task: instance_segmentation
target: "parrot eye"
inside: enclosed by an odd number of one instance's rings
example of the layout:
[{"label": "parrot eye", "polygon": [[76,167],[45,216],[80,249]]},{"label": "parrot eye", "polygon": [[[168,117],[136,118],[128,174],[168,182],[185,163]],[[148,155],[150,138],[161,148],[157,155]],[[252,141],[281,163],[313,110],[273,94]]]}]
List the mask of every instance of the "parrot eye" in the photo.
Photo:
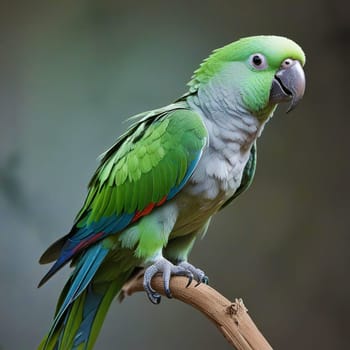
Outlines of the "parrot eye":
[{"label": "parrot eye", "polygon": [[261,70],[266,68],[267,66],[267,64],[265,56],[259,53],[254,53],[256,54],[251,55],[249,59],[251,65],[256,69]]}]

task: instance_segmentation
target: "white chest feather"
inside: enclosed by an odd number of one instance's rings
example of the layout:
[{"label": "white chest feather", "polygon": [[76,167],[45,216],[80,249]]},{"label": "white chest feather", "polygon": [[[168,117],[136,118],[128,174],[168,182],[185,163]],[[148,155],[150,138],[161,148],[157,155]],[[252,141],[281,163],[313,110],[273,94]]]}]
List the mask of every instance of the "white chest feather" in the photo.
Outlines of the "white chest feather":
[{"label": "white chest feather", "polygon": [[220,193],[224,193],[227,198],[233,195],[233,194],[240,185],[243,171],[249,156],[249,151],[244,154],[239,154],[239,152],[229,154],[229,159],[224,158],[221,154],[209,148],[204,154],[196,170],[191,179],[189,190],[192,195],[200,195],[208,199],[215,199]]},{"label": "white chest feather", "polygon": [[215,199],[224,200],[232,196],[240,185],[244,169],[249,158],[251,147],[261,130],[261,126],[255,117],[245,118],[244,121],[236,119],[230,121],[229,126],[222,127],[217,123],[211,120],[205,119],[205,123],[208,130],[209,138],[209,142],[195,171],[191,178],[190,183],[187,189],[192,195],[201,196],[207,199],[213,200]]}]

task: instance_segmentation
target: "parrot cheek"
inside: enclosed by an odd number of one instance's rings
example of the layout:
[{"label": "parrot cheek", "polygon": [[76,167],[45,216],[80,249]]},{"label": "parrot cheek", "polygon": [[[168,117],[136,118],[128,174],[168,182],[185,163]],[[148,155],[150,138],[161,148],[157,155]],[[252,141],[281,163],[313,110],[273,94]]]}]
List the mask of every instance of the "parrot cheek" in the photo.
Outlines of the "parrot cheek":
[{"label": "parrot cheek", "polygon": [[283,62],[281,70],[280,68],[275,75],[271,87],[270,92],[269,103],[276,104],[286,102],[290,102],[287,113],[294,109],[297,104],[302,98],[304,94],[305,90],[305,77],[303,69],[299,61],[295,60],[288,59]]}]

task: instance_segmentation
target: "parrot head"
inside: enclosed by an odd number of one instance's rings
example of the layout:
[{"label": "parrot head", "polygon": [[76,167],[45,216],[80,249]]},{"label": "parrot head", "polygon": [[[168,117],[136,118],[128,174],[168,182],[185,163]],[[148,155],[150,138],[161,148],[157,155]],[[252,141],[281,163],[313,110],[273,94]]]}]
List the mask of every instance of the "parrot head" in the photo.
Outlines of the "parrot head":
[{"label": "parrot head", "polygon": [[305,62],[305,56],[301,47],[291,40],[284,37],[274,36],[254,36],[241,39],[214,51],[212,55],[207,58],[194,73],[192,79],[189,83],[191,93],[209,85],[221,85],[227,87],[225,93],[238,95],[241,103],[247,110],[260,119],[264,120],[268,118],[279,103],[290,102],[287,113],[294,108],[303,96],[305,89],[305,77],[303,69]]}]

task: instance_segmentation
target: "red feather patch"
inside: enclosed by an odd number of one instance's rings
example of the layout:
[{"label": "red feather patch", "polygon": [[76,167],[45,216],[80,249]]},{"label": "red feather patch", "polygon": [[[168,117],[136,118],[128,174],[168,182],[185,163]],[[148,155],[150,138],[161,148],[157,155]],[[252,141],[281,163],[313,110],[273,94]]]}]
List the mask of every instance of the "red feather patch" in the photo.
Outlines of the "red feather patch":
[{"label": "red feather patch", "polygon": [[156,203],[151,203],[144,209],[140,211],[136,211],[134,218],[133,217],[132,222],[134,222],[141,218],[142,217],[147,215],[151,213],[155,207],[158,207],[162,205],[166,202],[167,196],[164,196],[161,200]]},{"label": "red feather patch", "polygon": [[100,232],[92,236],[87,238],[88,239],[83,240],[76,246],[74,248],[72,252],[74,254],[82,249],[87,246],[93,243],[101,238],[104,234],[104,232]]}]

